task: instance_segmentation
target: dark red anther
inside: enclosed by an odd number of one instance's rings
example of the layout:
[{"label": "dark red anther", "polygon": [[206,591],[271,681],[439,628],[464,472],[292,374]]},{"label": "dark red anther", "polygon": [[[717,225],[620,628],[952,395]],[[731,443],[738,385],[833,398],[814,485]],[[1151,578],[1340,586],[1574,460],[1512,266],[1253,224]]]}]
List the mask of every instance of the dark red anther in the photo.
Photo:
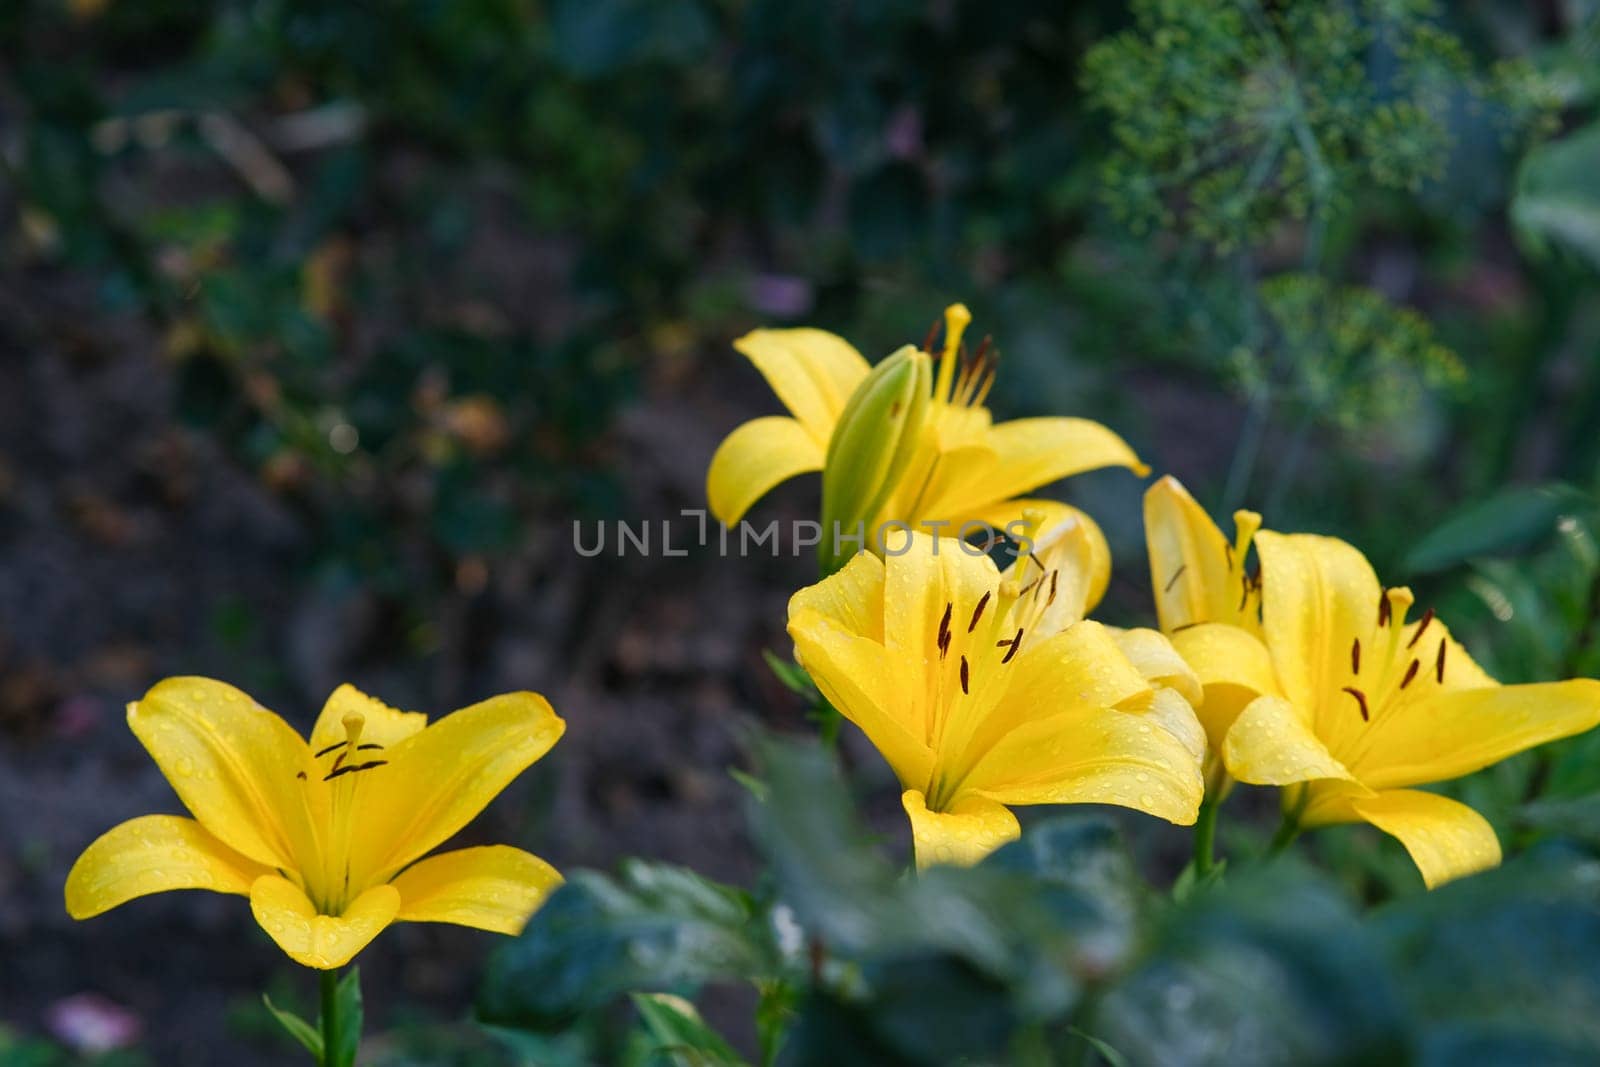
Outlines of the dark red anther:
[{"label": "dark red anther", "polygon": [[1408,686],[1415,677],[1418,672],[1420,665],[1418,660],[1413,659],[1410,664],[1400,684],[1399,688],[1403,690]]},{"label": "dark red anther", "polygon": [[969,669],[968,662],[964,654],[960,660],[960,665],[959,672],[961,688],[964,695],[969,694]]},{"label": "dark red anther", "polygon": [[1186,564],[1180,564],[1169,579],[1164,588],[1163,592],[1170,592],[1186,570]]},{"label": "dark red anther", "polygon": [[1436,664],[1436,677],[1438,682],[1442,684],[1444,680],[1444,675],[1447,647],[1447,643],[1445,639],[1441,638],[1439,643]]},{"label": "dark red anther", "polygon": [[1361,648],[1359,638],[1354,638],[1351,650],[1352,673],[1358,675],[1360,671],[1361,653]]},{"label": "dark red anther", "polygon": [[1355,698],[1358,704],[1361,716],[1364,722],[1370,721],[1369,711],[1365,695],[1362,691],[1353,687],[1345,686],[1342,690]]},{"label": "dark red anther", "polygon": [[1001,661],[1002,666],[1007,663],[1016,655],[1020,647],[1024,632],[1024,628],[1019,628],[1015,636],[1008,642],[1000,642],[997,644],[1009,645],[1006,653]]},{"label": "dark red anther", "polygon": [[976,606],[971,617],[967,631],[969,634],[973,631],[980,620],[991,597],[991,592],[986,591]]},{"label": "dark red anther", "polygon": [[1434,617],[1434,609],[1430,606],[1424,613],[1419,622],[1418,627],[1413,636],[1406,646],[1409,649],[1414,647],[1430,624]]}]

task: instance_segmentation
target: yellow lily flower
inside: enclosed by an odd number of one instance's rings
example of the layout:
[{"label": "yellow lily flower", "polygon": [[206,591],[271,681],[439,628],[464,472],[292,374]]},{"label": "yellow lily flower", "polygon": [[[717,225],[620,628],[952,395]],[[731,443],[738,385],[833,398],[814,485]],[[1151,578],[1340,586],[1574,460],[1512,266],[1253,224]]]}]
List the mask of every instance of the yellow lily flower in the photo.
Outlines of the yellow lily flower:
[{"label": "yellow lily flower", "polygon": [[[1016,500],[1022,493],[1071,475],[1107,466],[1124,466],[1143,475],[1149,471],[1120,437],[1094,420],[1059,417],[1029,418],[994,424],[984,402],[994,377],[996,357],[987,345],[970,355],[961,343],[971,316],[963,304],[946,309],[937,375],[930,375],[932,392],[925,410],[917,415],[916,438],[891,466],[897,483],[872,494],[878,511],[863,516],[869,536],[885,522],[900,522],[917,529],[937,532],[939,523],[951,523],[953,536],[966,521],[1018,518],[1028,502]],[[866,360],[846,340],[820,329],[758,329],[737,340],[734,347],[754,363],[792,415],[760,417],[739,427],[721,443],[708,470],[707,495],[712,511],[725,526],[737,523],[753,503],[779,483],[802,473],[823,470],[830,461],[830,444],[845,409],[870,372]],[[831,462],[861,464],[867,460],[845,448]],[[856,409],[876,410],[858,402]]]},{"label": "yellow lily flower", "polygon": [[307,741],[282,719],[231,686],[201,677],[165,679],[128,708],[128,723],[195,818],[151,814],[119,824],[90,845],[74,864],[64,888],[67,911],[82,920],[147,894],[182,888],[248,895],[256,920],[289,956],[310,968],[331,969],[344,965],[392,921],[447,922],[510,934],[517,932],[562,877],[542,859],[508,846],[473,847],[422,857],[454,835],[523,770],[550,750],[565,726],[542,696],[525,692],[500,695],[428,724],[426,715],[397,711],[345,684],[330,696]]},{"label": "yellow lily flower", "polygon": [[1199,677],[1205,696],[1195,704],[1213,755],[1220,753],[1223,740],[1238,713],[1256,697],[1279,692],[1270,654],[1260,639],[1260,579],[1247,568],[1247,557],[1262,518],[1256,513],[1242,509],[1234,513],[1236,537],[1230,542],[1178,480],[1169,475],[1158,480],[1144,494],[1144,518],[1152,584],[1160,628]]},{"label": "yellow lily flower", "polygon": [[1402,841],[1429,887],[1498,864],[1502,855],[1494,830],[1480,814],[1458,801],[1410,787],[1457,778],[1537,745],[1588,730],[1600,722],[1600,682],[1588,679],[1501,687],[1474,662],[1430,610],[1409,624],[1410,590],[1382,587],[1366,558],[1348,543],[1328,537],[1263,531],[1254,537],[1262,568],[1262,630],[1283,694],[1260,696],[1243,709],[1227,733],[1222,749],[1227,768],[1241,782],[1286,786],[1286,804],[1304,826],[1366,821]]},{"label": "yellow lily flower", "polygon": [[1021,831],[1008,804],[1103,803],[1132,807],[1177,823],[1193,823],[1203,792],[1198,748],[1203,742],[1192,712],[1175,690],[1149,682],[1107,629],[1092,621],[1071,621],[1049,633],[1052,599],[1068,595],[1075,578],[1023,558],[1003,578],[992,561],[956,540],[911,534],[886,547],[885,558],[860,553],[836,574],[793,595],[788,626],[799,660],[834,707],[859,727],[886,758],[905,789],[901,800],[911,820],[917,863],[973,863]]}]

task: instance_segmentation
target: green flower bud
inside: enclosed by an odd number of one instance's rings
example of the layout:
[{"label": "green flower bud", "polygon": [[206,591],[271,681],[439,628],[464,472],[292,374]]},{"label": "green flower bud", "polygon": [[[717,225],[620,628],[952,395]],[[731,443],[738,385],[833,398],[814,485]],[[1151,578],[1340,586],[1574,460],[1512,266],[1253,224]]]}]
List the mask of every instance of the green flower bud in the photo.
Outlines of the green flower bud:
[{"label": "green flower bud", "polygon": [[819,548],[819,561],[824,577],[839,569],[853,553],[842,551],[841,538],[851,538],[859,524],[871,523],[897,487],[921,441],[931,399],[933,371],[930,355],[908,344],[879,363],[855,389],[844,408],[830,438],[823,475],[822,538]]}]

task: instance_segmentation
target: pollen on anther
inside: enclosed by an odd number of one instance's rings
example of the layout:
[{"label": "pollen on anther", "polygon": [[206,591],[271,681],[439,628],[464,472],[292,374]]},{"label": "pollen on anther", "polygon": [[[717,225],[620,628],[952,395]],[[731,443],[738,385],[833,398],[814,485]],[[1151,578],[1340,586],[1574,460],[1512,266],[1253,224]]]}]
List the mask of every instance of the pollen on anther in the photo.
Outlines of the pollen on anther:
[{"label": "pollen on anther", "polygon": [[969,669],[968,662],[964,654],[960,660],[959,672],[961,688],[964,695],[969,695]]},{"label": "pollen on anther", "polygon": [[1359,674],[1360,670],[1361,654],[1361,647],[1359,638],[1354,638],[1351,649],[1352,674]]},{"label": "pollen on anther", "polygon": [[1418,660],[1413,658],[1400,684],[1399,688],[1403,690],[1408,686],[1415,677],[1418,672],[1420,665]]},{"label": "pollen on anther", "polygon": [[1370,721],[1369,711],[1365,695],[1360,689],[1347,686],[1342,688],[1343,691],[1349,694],[1357,701],[1362,720],[1366,722]]},{"label": "pollen on anther", "polygon": [[980,599],[973,612],[966,631],[970,634],[974,630],[981,618],[992,595],[992,591],[986,591]]},{"label": "pollen on anther", "polygon": [[1380,595],[1378,607],[1378,626],[1387,626],[1390,621],[1392,609],[1388,595],[1388,589],[1384,588],[1380,590]]},{"label": "pollen on anther", "polygon": [[1024,632],[1024,628],[1019,628],[1014,637],[1008,641],[1002,641],[997,643],[997,647],[1002,645],[1008,646],[1007,651],[1001,661],[1002,665],[1009,663],[1019,650],[1022,640]]},{"label": "pollen on anther", "polygon": [[1441,638],[1439,643],[1436,664],[1436,675],[1437,681],[1441,684],[1443,683],[1447,649],[1447,643],[1445,639]]},{"label": "pollen on anther", "polygon": [[1430,607],[1424,613],[1419,622],[1418,627],[1413,636],[1407,644],[1408,649],[1415,647],[1419,640],[1430,624],[1434,617],[1434,609]]}]

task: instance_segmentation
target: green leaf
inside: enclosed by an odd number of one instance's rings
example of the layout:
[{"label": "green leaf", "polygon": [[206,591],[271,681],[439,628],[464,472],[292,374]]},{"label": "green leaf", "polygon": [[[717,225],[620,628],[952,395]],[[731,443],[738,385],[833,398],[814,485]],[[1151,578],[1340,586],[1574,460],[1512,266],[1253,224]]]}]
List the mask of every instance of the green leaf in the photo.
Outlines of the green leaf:
[{"label": "green leaf", "polygon": [[360,1044],[364,1021],[364,1012],[358,968],[353,967],[337,982],[335,994],[339,1023],[337,1034],[338,1042],[336,1047],[327,1051],[325,1067],[353,1067]]},{"label": "green leaf", "polygon": [[712,882],[684,868],[629,860],[615,879],[593,872],[578,872],[551,896],[516,940],[492,956],[479,1001],[479,1013],[486,1021],[538,1031],[559,1030],[583,1014],[630,992],[692,989],[713,979],[758,979],[773,976],[780,966],[766,918],[746,893]]},{"label": "green leaf", "polygon": [[1542,247],[1547,241],[1557,243],[1587,260],[1594,267],[1600,270],[1600,188],[1594,177],[1600,170],[1600,123],[1592,123],[1562,139],[1543,144],[1528,153],[1520,169],[1510,215],[1520,234],[1534,247]]},{"label": "green leaf", "polygon": [[[1374,926],[1395,963],[1410,1007],[1441,1043],[1454,1047],[1478,1047],[1508,1042],[1586,1050],[1590,1063],[1600,1056],[1600,876],[1600,862],[1593,854],[1560,845],[1540,847],[1496,870],[1451,883],[1428,894],[1400,901],[1379,911]],[[1547,1062],[1540,1058],[1477,1062]]]},{"label": "green leaf", "polygon": [[1457,511],[1415,543],[1404,563],[1410,573],[1427,573],[1448,569],[1473,558],[1523,552],[1535,546],[1554,530],[1558,518],[1587,504],[1587,496],[1570,486],[1554,483],[1543,486],[1512,486]]},{"label": "green leaf", "polygon": [[631,999],[656,1043],[654,1051],[665,1054],[682,1067],[744,1067],[745,1062],[725,1040],[705,1023],[692,1003],[671,994],[634,994]]},{"label": "green leaf", "polygon": [[1140,967],[1103,996],[1085,1027],[1133,1063],[1225,1064],[1234,1067],[1256,1064],[1402,1062],[1408,1035],[1400,1004],[1376,941],[1364,931],[1349,903],[1323,883],[1279,869],[1232,878],[1227,885],[1198,891],[1185,904],[1173,908],[1156,929],[1149,955]]},{"label": "green leaf", "polygon": [[286,1009],[281,1009],[274,1005],[268,995],[263,994],[262,998],[264,1005],[285,1031],[320,1062],[323,1054],[323,1045],[322,1036],[318,1029],[295,1013]]},{"label": "green leaf", "polygon": [[817,692],[807,672],[796,662],[779,657],[770,650],[764,648],[762,652],[764,660],[773,673],[786,688],[797,694],[814,698]]}]

